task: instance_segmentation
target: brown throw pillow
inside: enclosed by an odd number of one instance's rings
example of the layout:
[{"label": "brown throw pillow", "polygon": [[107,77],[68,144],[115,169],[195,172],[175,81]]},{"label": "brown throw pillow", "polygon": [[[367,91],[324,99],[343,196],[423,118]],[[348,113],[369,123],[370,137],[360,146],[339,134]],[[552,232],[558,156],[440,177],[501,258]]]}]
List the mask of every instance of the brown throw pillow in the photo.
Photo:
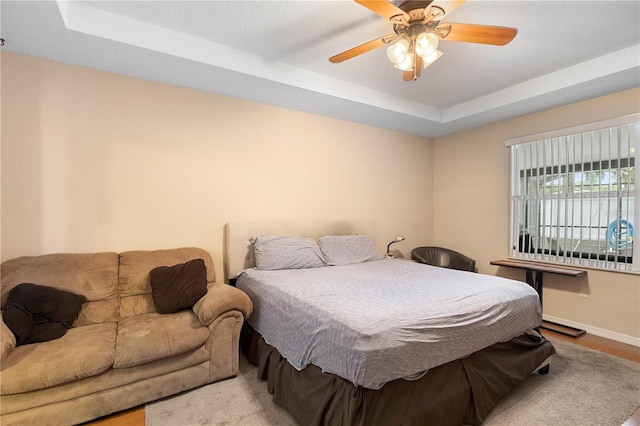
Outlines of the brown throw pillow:
[{"label": "brown throw pillow", "polygon": [[34,324],[27,338],[24,342],[24,344],[29,344],[49,341],[57,339],[61,337],[66,334],[67,329],[61,323],[53,322],[44,322],[42,323]]},{"label": "brown throw pillow", "polygon": [[150,272],[150,282],[152,290],[152,295],[157,312],[163,314],[174,313],[191,307],[201,298],[207,293],[206,267],[203,259],[195,259],[188,262],[172,266],[163,266],[155,268]]},{"label": "brown throw pillow", "polygon": [[9,293],[3,312],[3,319],[16,338],[16,346],[20,345],[53,340],[63,336],[72,325],[86,299],[84,296],[50,287],[28,283],[23,283],[13,288]]}]

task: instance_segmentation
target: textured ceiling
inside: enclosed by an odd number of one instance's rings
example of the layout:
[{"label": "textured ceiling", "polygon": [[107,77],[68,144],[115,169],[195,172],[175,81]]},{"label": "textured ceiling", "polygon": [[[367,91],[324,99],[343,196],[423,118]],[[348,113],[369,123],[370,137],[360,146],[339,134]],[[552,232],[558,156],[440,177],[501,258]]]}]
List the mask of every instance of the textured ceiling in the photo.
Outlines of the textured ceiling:
[{"label": "textured ceiling", "polygon": [[467,1],[447,17],[445,21],[515,27],[519,33],[509,45],[499,47],[442,40],[439,48],[445,54],[415,82],[403,82],[402,72],[393,68],[383,47],[339,64],[329,63],[328,58],[347,49],[392,32],[391,24],[357,3],[346,1],[113,1],[47,2],[1,1],[1,37],[7,40],[4,50],[290,108],[429,137],[436,137],[553,107],[640,86],[640,1]]}]

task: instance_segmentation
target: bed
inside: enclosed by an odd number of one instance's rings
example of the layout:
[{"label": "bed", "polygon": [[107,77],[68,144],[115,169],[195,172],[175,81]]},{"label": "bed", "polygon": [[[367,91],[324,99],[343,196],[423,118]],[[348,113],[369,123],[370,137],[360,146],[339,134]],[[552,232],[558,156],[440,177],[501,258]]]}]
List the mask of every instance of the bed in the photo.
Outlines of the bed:
[{"label": "bed", "polygon": [[547,369],[555,348],[536,331],[542,317],[537,293],[524,283],[475,273],[450,270],[398,259],[380,257],[372,243],[375,237],[375,224],[371,221],[345,221],[341,222],[257,222],[228,223],[225,227],[225,276],[247,293],[254,303],[254,311],[243,334],[242,345],[250,360],[258,365],[258,376],[265,380],[275,402],[283,406],[303,425],[446,425],[481,424],[495,404],[529,375],[541,369]]}]

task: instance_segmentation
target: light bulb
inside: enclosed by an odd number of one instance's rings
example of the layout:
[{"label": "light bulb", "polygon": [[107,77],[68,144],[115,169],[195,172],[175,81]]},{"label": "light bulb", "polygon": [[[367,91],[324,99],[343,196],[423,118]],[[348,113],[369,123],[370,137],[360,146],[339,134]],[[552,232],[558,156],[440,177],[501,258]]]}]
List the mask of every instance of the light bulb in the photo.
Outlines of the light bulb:
[{"label": "light bulb", "polygon": [[423,68],[427,67],[437,60],[441,55],[442,57],[443,52],[436,50],[427,56],[423,58]]},{"label": "light bulb", "polygon": [[435,52],[439,44],[439,40],[436,34],[423,32],[417,36],[416,41],[416,45],[415,49],[417,54],[423,57],[423,58]]},{"label": "light bulb", "polygon": [[406,53],[404,58],[401,62],[394,65],[394,67],[404,71],[412,71],[413,69],[413,55],[408,53]]},{"label": "light bulb", "polygon": [[407,40],[403,38],[399,40],[395,43],[389,46],[387,50],[387,56],[393,63],[397,65],[405,60],[405,58],[407,55],[409,44]]}]

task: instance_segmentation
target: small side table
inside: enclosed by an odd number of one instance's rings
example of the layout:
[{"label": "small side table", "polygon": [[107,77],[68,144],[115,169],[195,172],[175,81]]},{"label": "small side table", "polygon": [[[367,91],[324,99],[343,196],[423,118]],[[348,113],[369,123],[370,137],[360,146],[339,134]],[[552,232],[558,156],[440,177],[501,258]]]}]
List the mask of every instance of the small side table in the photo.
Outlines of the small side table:
[{"label": "small side table", "polygon": [[[542,308],[543,278],[543,273],[545,272],[574,277],[580,277],[585,276],[587,272],[584,270],[560,267],[533,262],[508,259],[490,261],[491,266],[492,265],[524,269],[526,273],[526,282],[535,289],[539,297]],[[579,329],[548,321],[542,321],[541,328],[567,335],[573,337],[578,337],[586,333],[586,330]]]}]

